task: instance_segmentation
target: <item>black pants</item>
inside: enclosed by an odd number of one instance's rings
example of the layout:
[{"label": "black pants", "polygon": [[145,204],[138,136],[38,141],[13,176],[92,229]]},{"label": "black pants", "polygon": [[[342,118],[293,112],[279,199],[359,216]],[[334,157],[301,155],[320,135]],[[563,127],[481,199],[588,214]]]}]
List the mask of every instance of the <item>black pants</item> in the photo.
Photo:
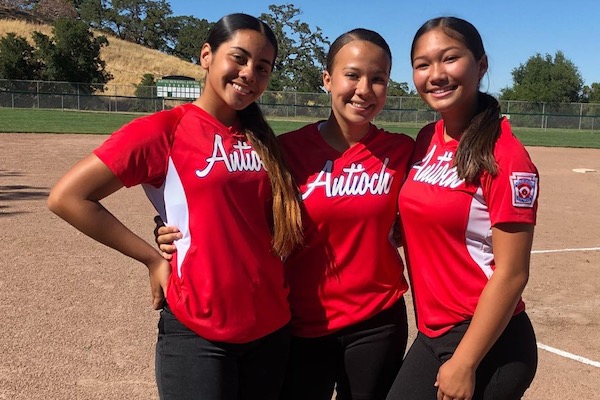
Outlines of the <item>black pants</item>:
[{"label": "black pants", "polygon": [[[512,318],[505,330],[480,364],[476,372],[476,384],[473,400],[516,400],[521,398],[533,380],[537,367],[537,348],[534,330],[526,313],[523,312]],[[464,323],[438,338],[429,338],[421,333],[418,334],[407,355],[400,371],[389,393],[387,400],[436,400],[437,390],[434,386],[438,370],[442,364],[451,357],[470,324]]]},{"label": "black pants", "polygon": [[283,381],[289,353],[289,331],[287,327],[258,340],[243,344],[213,342],[204,339],[180,323],[167,306],[161,312],[158,326],[159,330],[156,352],[156,378],[160,399],[165,400],[274,400],[278,399]]},{"label": "black pants", "polygon": [[392,307],[365,321],[323,337],[311,338],[292,337],[290,359],[282,396],[282,400],[331,400],[335,386],[337,393],[337,399],[348,400],[373,400],[384,399],[401,365],[407,341],[408,331],[404,298]]}]

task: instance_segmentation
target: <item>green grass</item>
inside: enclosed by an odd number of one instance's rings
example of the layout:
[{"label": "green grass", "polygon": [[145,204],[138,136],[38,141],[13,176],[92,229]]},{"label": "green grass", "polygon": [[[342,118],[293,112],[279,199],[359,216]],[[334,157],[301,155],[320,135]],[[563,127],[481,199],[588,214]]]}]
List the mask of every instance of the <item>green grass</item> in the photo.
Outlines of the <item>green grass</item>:
[{"label": "green grass", "polygon": [[[0,108],[0,132],[35,133],[71,133],[94,134],[109,134],[133,119],[143,114],[107,112],[86,112],[50,110]],[[515,134],[526,146],[565,147],[600,148],[600,131],[571,130],[528,128],[513,128]],[[285,120],[278,118],[268,120],[277,134],[296,129],[312,121],[308,120]],[[376,121],[378,126],[392,132],[403,132],[415,138],[420,126],[413,124],[401,124]]]}]

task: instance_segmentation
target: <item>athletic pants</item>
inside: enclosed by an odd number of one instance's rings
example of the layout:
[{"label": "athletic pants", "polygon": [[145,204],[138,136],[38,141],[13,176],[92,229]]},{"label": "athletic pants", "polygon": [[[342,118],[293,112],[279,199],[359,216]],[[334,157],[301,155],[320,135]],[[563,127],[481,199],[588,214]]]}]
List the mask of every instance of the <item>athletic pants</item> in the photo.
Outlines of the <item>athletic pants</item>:
[{"label": "athletic pants", "polygon": [[285,327],[263,338],[245,344],[234,344],[209,341],[204,339],[178,321],[167,306],[161,311],[158,326],[158,339],[156,349],[156,377],[160,400],[274,400],[278,399],[283,381],[289,353],[289,328]]},{"label": "athletic pants", "polygon": [[[522,312],[512,318],[505,330],[481,362],[476,372],[476,384],[473,400],[516,400],[521,398],[534,378],[537,367],[537,348],[534,330],[526,313]],[[455,327],[439,338],[429,338],[419,332],[407,355],[390,391],[387,400],[437,400],[437,389],[434,385],[437,373],[441,365],[451,357],[469,326],[469,321]]]},{"label": "athletic pants", "polygon": [[323,337],[311,338],[292,337],[290,359],[282,396],[282,400],[331,400],[335,387],[338,400],[375,400],[384,399],[401,365],[406,346],[408,334],[405,300],[401,298],[395,305],[367,320]]}]

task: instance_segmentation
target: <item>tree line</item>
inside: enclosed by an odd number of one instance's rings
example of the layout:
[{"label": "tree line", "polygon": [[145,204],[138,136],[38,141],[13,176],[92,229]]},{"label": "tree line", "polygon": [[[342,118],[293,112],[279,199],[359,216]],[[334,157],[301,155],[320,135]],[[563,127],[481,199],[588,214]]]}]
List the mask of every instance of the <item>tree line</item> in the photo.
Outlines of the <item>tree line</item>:
[{"label": "tree line", "polygon": [[[196,63],[201,46],[214,22],[192,16],[174,16],[167,0],[0,0],[0,5],[37,16],[53,25],[53,36],[49,37],[38,32],[33,33],[34,46],[29,45],[26,39],[11,33],[0,39],[0,79],[49,80],[63,80],[104,84],[112,79],[99,55],[100,49],[108,44],[107,36],[93,36],[91,29],[101,32]],[[301,10],[292,4],[273,5],[258,17],[273,28],[279,42],[279,55],[268,90],[277,91],[322,92],[322,72],[330,42],[320,27],[312,27],[300,19]],[[513,85],[501,90],[500,99],[550,103],[573,102],[600,102],[600,82],[585,86],[577,67],[561,50],[554,55],[535,54],[512,71]],[[415,96],[407,82],[396,82],[391,79],[388,89],[388,96]],[[148,74],[141,78],[140,86],[154,82]],[[89,85],[92,92],[96,86]]]}]

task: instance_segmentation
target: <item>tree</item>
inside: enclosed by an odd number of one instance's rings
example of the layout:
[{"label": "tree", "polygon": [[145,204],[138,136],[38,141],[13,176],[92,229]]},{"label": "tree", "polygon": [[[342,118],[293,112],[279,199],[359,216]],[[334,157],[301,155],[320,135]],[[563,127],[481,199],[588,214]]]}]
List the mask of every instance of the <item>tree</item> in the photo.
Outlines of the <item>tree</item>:
[{"label": "tree", "polygon": [[33,80],[38,79],[41,66],[35,56],[35,49],[29,44],[25,38],[18,36],[14,32],[10,32],[0,39],[0,79],[25,80]]},{"label": "tree", "polygon": [[596,82],[589,85],[591,86],[586,86],[583,88],[582,101],[592,103],[600,103],[600,83]]},{"label": "tree", "polygon": [[321,28],[316,27],[314,31],[308,25],[297,18],[302,12],[291,4],[269,6],[270,13],[263,13],[258,17],[273,29],[278,41],[279,53],[268,89],[276,91],[291,90],[301,92],[322,92],[322,73],[326,59],[326,49],[330,43],[323,34]]},{"label": "tree", "polygon": [[169,3],[165,0],[112,0],[108,8],[106,2],[104,8],[104,17],[108,22],[108,26],[119,38],[151,48],[163,51],[167,50],[168,37],[170,39],[172,32],[172,12]]},{"label": "tree", "polygon": [[530,57],[526,63],[512,70],[513,82],[513,87],[502,89],[500,99],[505,100],[518,100],[550,103],[554,104],[562,102],[579,102],[583,87],[583,80],[576,66],[561,51],[557,51],[554,58],[547,53],[544,57],[538,53],[534,56]]},{"label": "tree", "polygon": [[407,82],[397,82],[390,79],[388,83],[388,87],[387,96],[397,96],[401,97],[412,96],[416,96],[415,92],[410,90]]},{"label": "tree", "polygon": [[35,49],[29,44],[25,38],[18,36],[13,32],[9,32],[2,38],[0,38],[0,79],[11,79],[34,80],[39,78],[40,65],[35,56]]},{"label": "tree", "polygon": [[81,20],[88,24],[91,28],[114,33],[110,27],[110,19],[111,13],[108,2],[105,0],[82,0],[76,6]]},{"label": "tree", "polygon": [[112,75],[105,70],[106,63],[100,59],[100,49],[108,44],[108,40],[103,36],[95,37],[84,22],[73,19],[62,18],[57,20],[53,26],[53,37],[51,38],[39,32],[33,32],[33,38],[37,46],[36,54],[44,61],[45,67],[41,74],[43,80],[74,82],[85,84],[81,88],[91,93],[97,90],[103,90],[103,85],[112,79]]},{"label": "tree", "polygon": [[182,59],[196,63],[198,62],[201,48],[203,44],[207,39],[209,31],[213,24],[204,19],[199,19],[192,16],[181,16],[172,18],[173,34],[172,47],[167,52]]},{"label": "tree", "polygon": [[156,83],[153,75],[149,73],[143,74],[143,76],[139,84],[136,85],[135,94],[136,97],[156,97]]}]

